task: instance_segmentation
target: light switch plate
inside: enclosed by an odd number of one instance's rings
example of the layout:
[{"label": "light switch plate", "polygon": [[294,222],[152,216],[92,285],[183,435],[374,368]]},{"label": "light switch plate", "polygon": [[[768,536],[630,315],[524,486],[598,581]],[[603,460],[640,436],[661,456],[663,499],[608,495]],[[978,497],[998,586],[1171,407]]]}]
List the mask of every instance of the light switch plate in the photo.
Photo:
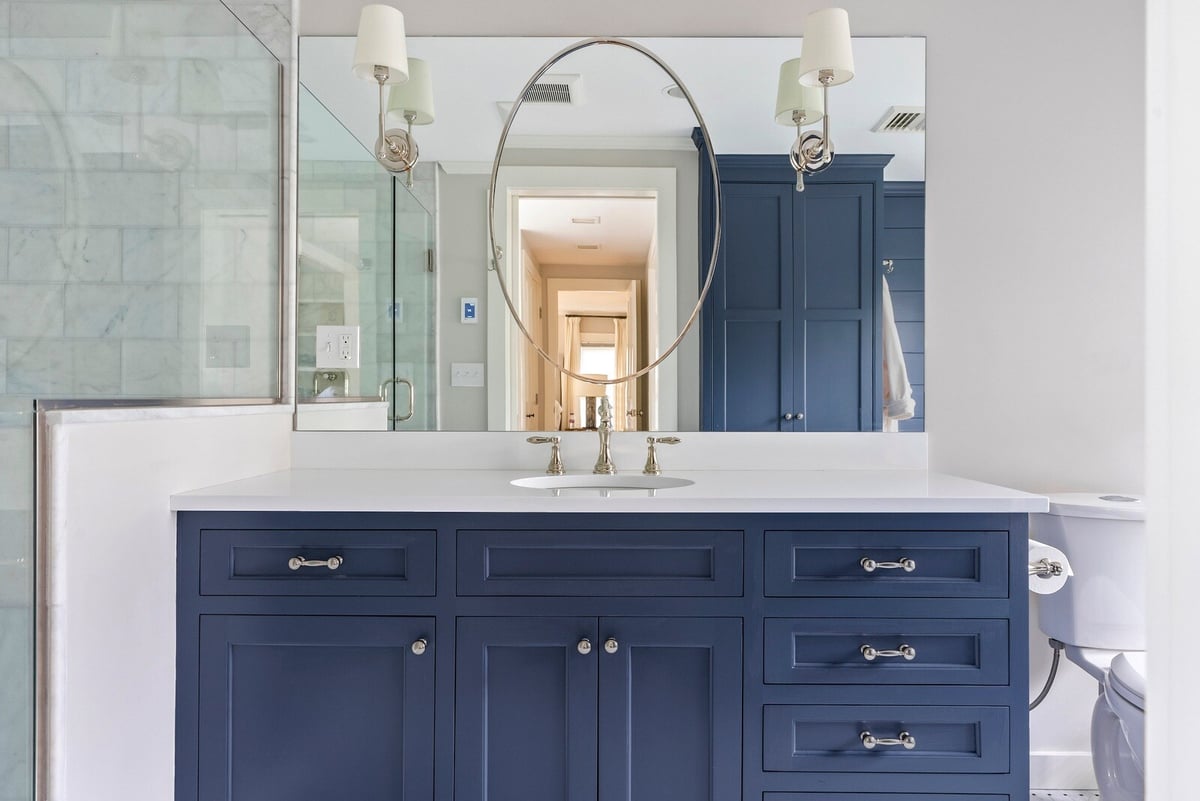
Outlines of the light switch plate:
[{"label": "light switch plate", "polygon": [[451,363],[451,387],[485,387],[484,374],[484,363]]},{"label": "light switch plate", "polygon": [[339,368],[344,369],[360,367],[360,328],[356,326],[326,326],[318,325],[316,329],[316,368]]}]

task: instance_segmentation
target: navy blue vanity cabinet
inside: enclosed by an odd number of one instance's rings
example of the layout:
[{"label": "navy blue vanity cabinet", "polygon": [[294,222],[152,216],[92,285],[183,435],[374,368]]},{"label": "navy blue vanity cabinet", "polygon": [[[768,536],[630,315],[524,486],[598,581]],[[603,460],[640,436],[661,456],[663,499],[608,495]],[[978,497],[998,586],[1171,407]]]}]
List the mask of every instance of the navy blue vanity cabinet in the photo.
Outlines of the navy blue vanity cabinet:
[{"label": "navy blue vanity cabinet", "polygon": [[[752,431],[867,431],[880,428],[882,409],[877,390],[881,368],[877,252],[883,220],[883,169],[891,156],[842,155],[826,171],[806,179],[805,192],[795,192],[795,176],[786,159],[774,156],[719,156],[724,221],[716,274],[702,313],[702,428],[706,430]],[[702,253],[712,247],[711,215],[702,209]],[[705,185],[701,204],[711,203],[711,187]]]},{"label": "navy blue vanity cabinet", "polygon": [[1025,515],[991,514],[262,513],[181,512],[178,523],[176,801],[884,801],[1022,801],[1028,792],[1028,673]]}]

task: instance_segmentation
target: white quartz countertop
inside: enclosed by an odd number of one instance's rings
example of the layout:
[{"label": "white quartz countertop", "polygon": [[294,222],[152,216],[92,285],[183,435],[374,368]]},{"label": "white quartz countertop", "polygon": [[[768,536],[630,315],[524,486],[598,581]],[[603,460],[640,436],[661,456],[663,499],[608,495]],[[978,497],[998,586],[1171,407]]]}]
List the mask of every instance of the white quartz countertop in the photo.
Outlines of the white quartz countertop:
[{"label": "white quartz countertop", "polygon": [[731,470],[669,471],[668,475],[693,481],[691,486],[651,491],[578,489],[555,491],[512,486],[511,480],[538,474],[526,471],[474,470],[292,469],[172,495],[170,508],[177,511],[216,511],[545,512],[642,512],[969,513],[1036,513],[1049,509],[1045,497],[971,480],[919,470]]}]

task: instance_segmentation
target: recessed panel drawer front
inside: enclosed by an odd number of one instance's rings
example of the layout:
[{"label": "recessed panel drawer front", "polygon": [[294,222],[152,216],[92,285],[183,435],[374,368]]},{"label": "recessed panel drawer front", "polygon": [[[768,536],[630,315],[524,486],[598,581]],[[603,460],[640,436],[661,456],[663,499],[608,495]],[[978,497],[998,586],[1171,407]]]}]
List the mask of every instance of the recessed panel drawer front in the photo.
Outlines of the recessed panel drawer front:
[{"label": "recessed panel drawer front", "polygon": [[[1001,774],[1009,772],[1009,713],[1007,707],[776,705],[764,706],[763,770],[793,772],[909,773],[944,774],[975,773]],[[894,741],[911,737],[912,749]],[[878,741],[873,748],[867,747],[871,736]]]},{"label": "recessed panel drawer front", "polygon": [[471,530],[458,531],[458,594],[463,595],[605,596],[665,596],[706,597],[742,595],[743,531]]},{"label": "recessed panel drawer front", "polygon": [[435,596],[436,531],[430,530],[204,530],[201,537],[201,595],[384,596]]},{"label": "recessed panel drawer front", "polygon": [[952,531],[925,532],[917,531],[769,531],[765,533],[765,595],[769,597],[900,597],[1003,598],[1008,596],[1008,532]]},{"label": "recessed panel drawer front", "polygon": [[821,792],[768,792],[763,794],[763,801],[1010,801],[1011,797],[1007,795],[985,794],[935,793],[851,793]]},{"label": "recessed panel drawer front", "polygon": [[850,618],[846,619],[770,618],[764,622],[764,677],[767,684],[972,685],[1008,685],[1008,620]]}]

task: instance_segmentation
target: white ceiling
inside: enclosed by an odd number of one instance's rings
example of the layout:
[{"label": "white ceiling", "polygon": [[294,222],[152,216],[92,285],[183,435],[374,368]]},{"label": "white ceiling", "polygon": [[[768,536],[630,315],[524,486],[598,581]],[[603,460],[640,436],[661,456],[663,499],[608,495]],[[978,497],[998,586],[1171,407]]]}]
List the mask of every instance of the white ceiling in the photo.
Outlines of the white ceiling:
[{"label": "white ceiling", "polygon": [[[424,160],[491,162],[503,123],[496,104],[514,99],[529,76],[550,56],[577,39],[571,38],[408,37],[409,55],[426,59],[431,67],[437,115],[435,123],[415,129]],[[795,129],[773,123],[779,64],[800,52],[799,38],[641,38],[639,42],[667,61],[696,98],[718,153],[787,153]],[[584,105],[552,109],[523,106],[513,131],[514,135],[603,136],[639,140],[658,138],[664,147],[686,145],[686,138],[695,123],[686,103],[661,94],[671,79],[648,60],[620,47],[592,47],[569,56],[551,71],[582,75]],[[873,133],[869,130],[892,105],[925,105],[925,40],[920,38],[892,37],[855,39],[856,76],[851,82],[830,91],[830,112],[833,137],[839,153],[895,153],[886,175],[889,180],[921,180],[924,176],[924,134]],[[377,87],[354,78],[349,69],[354,47],[353,37],[305,37],[300,44],[300,80],[368,147],[377,136]]]},{"label": "white ceiling", "polygon": [[[539,264],[622,267],[644,267],[654,234],[657,215],[657,201],[652,198],[523,197],[519,201],[518,216],[523,242]],[[597,224],[572,222],[572,218],[600,218]],[[598,250],[580,249],[578,245],[600,245]]]}]

